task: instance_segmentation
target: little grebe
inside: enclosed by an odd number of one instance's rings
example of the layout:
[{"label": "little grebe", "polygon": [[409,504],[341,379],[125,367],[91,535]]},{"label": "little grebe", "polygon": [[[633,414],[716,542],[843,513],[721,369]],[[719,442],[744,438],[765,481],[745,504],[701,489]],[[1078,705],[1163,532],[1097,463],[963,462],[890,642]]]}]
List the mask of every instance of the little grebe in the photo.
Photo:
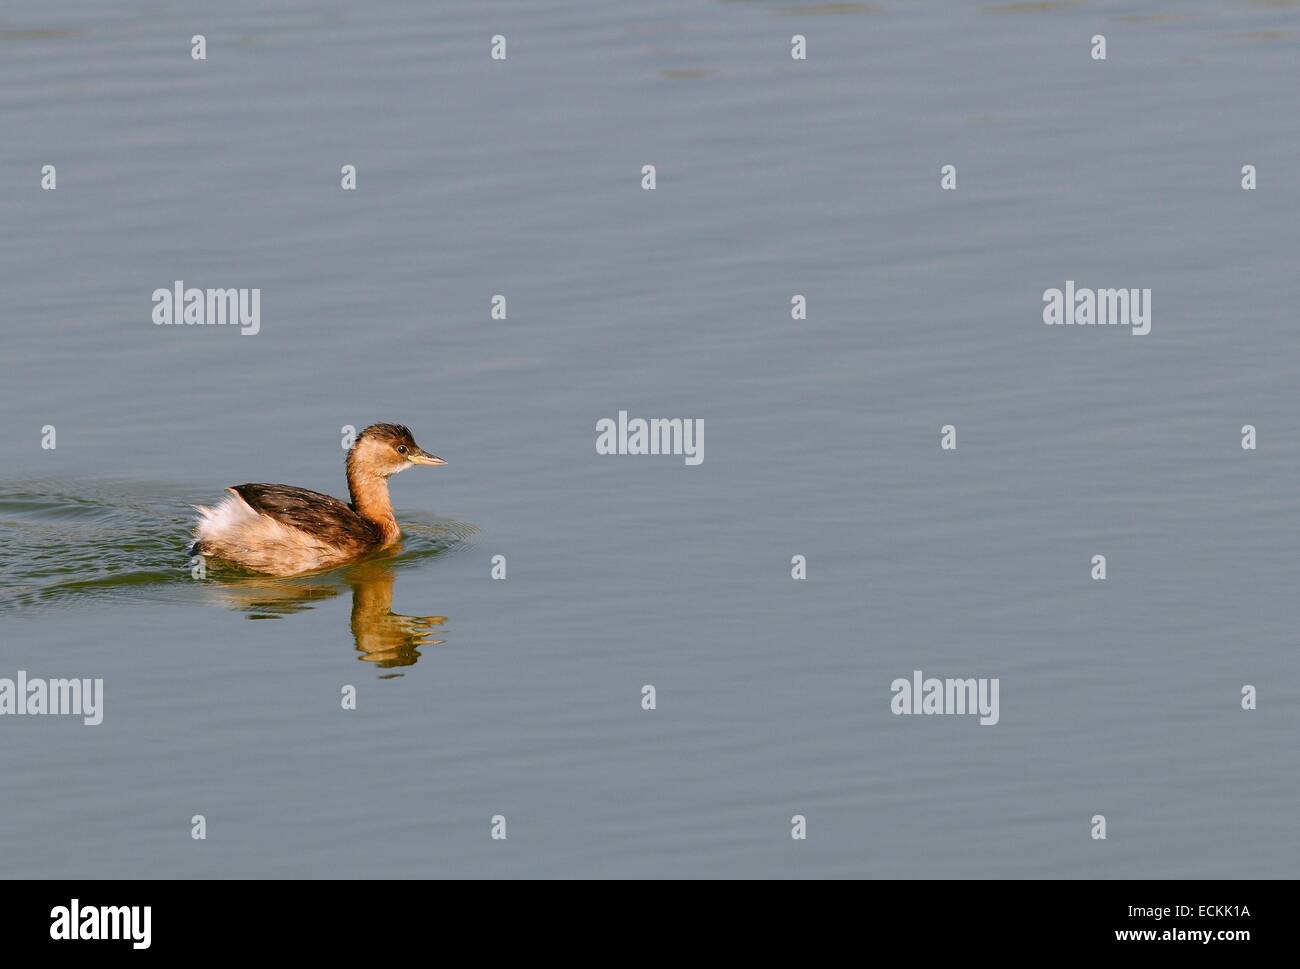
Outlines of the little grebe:
[{"label": "little grebe", "polygon": [[413,465],[441,466],[447,462],[420,449],[405,426],[378,422],[362,431],[346,456],[346,474],[352,503],[346,504],[328,495],[280,484],[246,484],[227,488],[231,494],[214,507],[194,506],[200,514],[191,553],[228,561],[255,571],[280,576],[331,568],[397,542],[401,535],[389,497],[387,478]]}]

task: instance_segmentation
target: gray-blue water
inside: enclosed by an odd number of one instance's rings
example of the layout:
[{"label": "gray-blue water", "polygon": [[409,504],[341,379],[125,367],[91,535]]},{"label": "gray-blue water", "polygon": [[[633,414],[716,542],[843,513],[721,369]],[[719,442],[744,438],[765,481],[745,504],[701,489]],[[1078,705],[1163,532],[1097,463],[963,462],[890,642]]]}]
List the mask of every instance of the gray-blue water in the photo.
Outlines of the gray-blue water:
[{"label": "gray-blue water", "polygon": [[[0,15],[0,675],[103,677],[105,718],[0,716],[0,876],[483,876],[1256,877],[1297,873],[1300,446],[1295,279],[1300,240],[1300,6],[1290,2],[1015,3],[565,2],[13,2]],[[285,482],[343,495],[341,427],[399,420],[449,466],[404,473],[392,486],[408,539],[396,557],[301,581],[189,577],[186,508],[243,481]],[[1042,293],[1065,283],[1152,289],[1152,331],[1042,325]],[[917,669],[938,677],[999,677],[1001,720],[891,714],[890,682]],[[151,293],[180,279],[190,286],[261,288],[261,329],[153,325]],[[618,413],[704,420],[706,460],[595,454],[595,422]],[[791,580],[791,556],[807,556],[807,580]],[[807,38],[807,60],[790,58],[792,34]],[[1107,60],[1090,57],[1092,35],[1106,35]],[[956,426],[957,450],[939,448],[944,424]]]}]

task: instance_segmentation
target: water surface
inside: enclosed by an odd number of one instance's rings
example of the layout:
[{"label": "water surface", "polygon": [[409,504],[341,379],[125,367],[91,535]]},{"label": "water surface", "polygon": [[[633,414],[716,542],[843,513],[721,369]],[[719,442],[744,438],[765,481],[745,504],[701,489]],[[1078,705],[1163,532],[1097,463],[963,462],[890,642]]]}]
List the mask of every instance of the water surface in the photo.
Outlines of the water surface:
[{"label": "water surface", "polygon": [[[0,873],[9,876],[1293,876],[1297,863],[1297,488],[1295,279],[1300,10],[1282,2],[1028,3],[567,2],[19,3],[0,12],[0,415],[0,675],[103,676],[104,724],[45,717],[0,720]],[[392,489],[409,537],[397,559],[292,582],[189,575],[187,508],[240,481],[277,481],[342,494],[341,427],[398,420],[450,465],[401,475]],[[1151,335],[1041,325],[1041,292],[1065,282],[1153,289]],[[1000,676],[1001,722],[891,716],[888,683],[919,668],[939,676]],[[262,332],[152,325],[150,293],[179,279],[196,286],[262,288]],[[594,425],[618,412],[706,421],[705,462],[595,455]],[[939,451],[939,426],[958,426],[958,451]],[[1089,557],[1108,555],[1107,582],[1088,580]],[[937,189],[942,164],[958,166],[958,191]],[[1092,34],[1108,35],[1106,63],[1087,57]],[[1260,687],[1258,711],[1238,707],[1244,683]],[[809,60],[789,59],[791,34],[808,37]],[[1108,841],[1087,837],[1095,813],[1108,816]],[[788,837],[794,813],[809,818],[806,843]],[[793,554],[808,556],[808,581],[788,577]],[[189,59],[192,34],[207,35],[208,60]],[[808,320],[790,320],[792,294],[808,296]],[[657,165],[658,189],[640,191],[641,165]],[[38,189],[43,164],[57,165],[57,191]],[[508,320],[489,319],[492,295],[508,296]],[[340,190],[342,165],[357,165],[358,191]],[[1259,190],[1239,189],[1245,163],[1258,166]],[[1238,446],[1245,423],[1259,428],[1258,451]],[[508,60],[487,57],[496,33],[508,36]],[[495,814],[509,819],[507,842],[488,838]],[[658,710],[640,709],[642,685],[657,686]],[[190,840],[192,815],[207,817],[208,840]]]}]

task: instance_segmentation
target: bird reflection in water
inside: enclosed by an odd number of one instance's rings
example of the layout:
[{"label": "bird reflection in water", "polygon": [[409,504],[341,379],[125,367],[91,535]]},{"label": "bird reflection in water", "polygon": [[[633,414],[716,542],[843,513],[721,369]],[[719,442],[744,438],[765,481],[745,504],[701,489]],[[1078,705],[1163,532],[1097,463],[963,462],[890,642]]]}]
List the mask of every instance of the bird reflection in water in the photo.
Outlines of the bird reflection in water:
[{"label": "bird reflection in water", "polygon": [[308,610],[350,588],[352,595],[350,625],[359,660],[376,664],[380,669],[391,669],[413,665],[421,656],[420,648],[442,646],[447,640],[434,637],[448,620],[445,616],[413,616],[392,612],[395,571],[389,560],[393,556],[384,556],[320,575],[290,578],[262,576],[238,578],[213,584],[228,605],[246,612],[251,620],[277,618]]}]

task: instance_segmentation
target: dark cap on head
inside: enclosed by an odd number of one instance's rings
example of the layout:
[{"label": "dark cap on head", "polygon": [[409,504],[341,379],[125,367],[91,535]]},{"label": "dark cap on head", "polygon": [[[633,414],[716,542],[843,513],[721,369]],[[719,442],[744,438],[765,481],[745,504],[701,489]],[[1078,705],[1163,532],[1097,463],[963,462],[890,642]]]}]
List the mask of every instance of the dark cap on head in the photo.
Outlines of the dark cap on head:
[{"label": "dark cap on head", "polygon": [[416,446],[412,433],[406,426],[397,424],[380,422],[370,425],[361,431],[356,440],[358,443],[365,439],[373,439],[390,443],[395,445],[404,444],[410,447]]},{"label": "dark cap on head", "polygon": [[354,470],[361,469],[387,477],[413,465],[439,466],[446,464],[444,460],[421,449],[406,426],[389,423],[376,423],[365,428],[357,437],[347,455],[347,464],[350,475]]}]

